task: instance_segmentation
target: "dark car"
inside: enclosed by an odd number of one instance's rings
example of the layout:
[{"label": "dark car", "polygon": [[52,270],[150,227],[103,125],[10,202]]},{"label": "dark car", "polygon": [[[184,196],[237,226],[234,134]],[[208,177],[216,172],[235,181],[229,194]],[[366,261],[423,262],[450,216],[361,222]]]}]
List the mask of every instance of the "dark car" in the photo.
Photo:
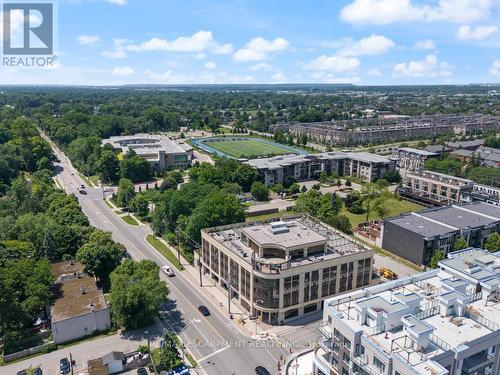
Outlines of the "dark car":
[{"label": "dark car", "polygon": [[60,370],[60,374],[62,374],[64,375],[69,373],[71,369],[71,366],[69,360],[66,358],[61,358],[59,364]]},{"label": "dark car", "polygon": [[198,307],[198,309],[204,317],[205,316],[209,316],[210,314],[210,313],[207,307],[202,305]]},{"label": "dark car", "polygon": [[27,375],[27,371],[26,370],[22,370],[16,373],[18,374],[15,375]]},{"label": "dark car", "polygon": [[41,369],[42,368],[37,367],[39,368],[35,368],[33,371],[33,375],[42,375],[43,373]]},{"label": "dark car", "polygon": [[146,375],[148,374],[146,369],[143,367],[141,367],[137,369],[137,375]]},{"label": "dark car", "polygon": [[85,195],[87,194],[86,190],[80,189],[79,192],[80,194]]},{"label": "dark car", "polygon": [[266,368],[262,366],[259,366],[255,368],[255,371],[256,375],[270,375],[270,373]]}]

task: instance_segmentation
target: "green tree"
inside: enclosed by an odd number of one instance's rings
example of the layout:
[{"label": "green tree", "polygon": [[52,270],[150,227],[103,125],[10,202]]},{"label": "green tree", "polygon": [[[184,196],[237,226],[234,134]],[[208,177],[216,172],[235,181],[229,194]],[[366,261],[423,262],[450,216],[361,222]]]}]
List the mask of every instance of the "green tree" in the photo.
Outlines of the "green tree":
[{"label": "green tree", "polygon": [[100,174],[100,177],[103,182],[115,182],[118,180],[120,171],[120,163],[116,155],[113,151],[109,150],[103,150],[97,164],[97,170]]},{"label": "green tree", "polygon": [[243,209],[237,199],[233,194],[229,194],[223,191],[212,191],[205,199],[200,202],[192,212],[188,219],[184,230],[193,241],[200,242],[200,233],[201,229],[215,226],[231,224],[245,221],[245,214]]},{"label": "green tree", "polygon": [[114,242],[110,233],[99,230],[95,230],[90,236],[89,241],[78,250],[75,257],[84,265],[87,271],[94,275],[106,285],[108,281],[110,273],[119,265],[125,254],[125,247],[121,244]]},{"label": "green tree", "polygon": [[132,199],[135,195],[135,188],[134,184],[129,180],[122,177],[119,181],[118,191],[116,197],[116,203],[121,207],[129,208],[129,205]]},{"label": "green tree", "polygon": [[15,331],[22,327],[26,327],[45,306],[49,304],[52,294],[51,289],[54,279],[50,271],[50,263],[45,259],[40,260],[36,259],[23,258],[19,259],[6,261],[0,269],[0,332]]},{"label": "green tree", "polygon": [[460,238],[456,240],[454,244],[454,250],[460,250],[464,249],[468,247],[468,242],[464,238]]},{"label": "green tree", "polygon": [[133,329],[149,325],[153,322],[153,318],[157,315],[161,303],[164,302],[168,294],[168,289],[166,283],[160,280],[159,273],[159,268],[154,262],[147,260],[143,260],[139,262],[135,262],[131,260],[126,260],[111,273],[111,288],[110,295],[113,319],[116,325],[128,329]]},{"label": "green tree", "polygon": [[379,207],[384,205],[384,201],[389,195],[388,190],[380,186],[375,183],[366,183],[362,188],[360,194],[360,199],[366,215],[366,221],[370,220],[369,219],[369,215],[375,210],[379,209]]},{"label": "green tree", "polygon": [[261,182],[260,181],[256,181],[252,184],[251,189],[251,193],[254,198],[258,201],[267,201],[269,198],[269,191],[268,187]]},{"label": "green tree", "polygon": [[486,238],[485,245],[485,249],[489,250],[490,252],[494,252],[500,250],[500,234],[498,233],[494,233],[490,235]]},{"label": "green tree", "polygon": [[132,198],[129,205],[132,212],[136,213],[139,217],[143,218],[147,216],[149,212],[149,203],[146,197],[142,194],[139,194]]},{"label": "green tree", "polygon": [[431,259],[429,266],[434,269],[437,268],[438,268],[438,264],[440,261],[445,259],[445,256],[443,252],[442,251],[438,251],[436,252],[435,252]]},{"label": "green tree", "polygon": [[160,366],[164,368],[164,370],[169,371],[178,366],[182,364],[182,362],[177,345],[177,341],[174,337],[174,333],[168,333],[164,335],[164,344],[160,351]]},{"label": "green tree", "polygon": [[348,217],[344,215],[334,215],[336,216],[332,216],[326,220],[326,223],[343,232],[347,234],[352,234],[352,227],[350,221]]},{"label": "green tree", "polygon": [[151,173],[149,162],[145,159],[141,157],[137,156],[133,150],[129,150],[120,164],[120,174],[122,178],[125,178],[135,182],[144,181],[150,177]]}]

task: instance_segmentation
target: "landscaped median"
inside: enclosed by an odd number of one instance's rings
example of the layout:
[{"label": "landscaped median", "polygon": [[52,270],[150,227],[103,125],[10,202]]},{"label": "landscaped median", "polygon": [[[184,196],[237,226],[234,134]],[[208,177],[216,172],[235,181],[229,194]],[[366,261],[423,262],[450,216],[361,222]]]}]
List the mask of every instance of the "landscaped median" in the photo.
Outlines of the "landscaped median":
[{"label": "landscaped median", "polygon": [[185,268],[179,263],[178,259],[170,249],[159,239],[153,235],[150,234],[146,236],[146,239],[151,246],[153,247],[159,252],[173,265],[179,270],[183,270]]},{"label": "landscaped median", "polygon": [[122,215],[124,216],[120,216],[127,224],[137,226],[139,225],[139,223],[133,216],[127,215]]}]

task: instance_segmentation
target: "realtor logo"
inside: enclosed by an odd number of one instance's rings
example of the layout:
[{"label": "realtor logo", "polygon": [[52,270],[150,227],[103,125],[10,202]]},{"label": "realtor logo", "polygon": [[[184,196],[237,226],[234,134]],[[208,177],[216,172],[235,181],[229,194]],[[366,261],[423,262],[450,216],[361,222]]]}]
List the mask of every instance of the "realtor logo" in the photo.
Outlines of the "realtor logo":
[{"label": "realtor logo", "polygon": [[3,55],[24,55],[40,56],[43,55],[52,55],[54,51],[54,5],[52,2],[4,2],[2,11],[3,17]]}]

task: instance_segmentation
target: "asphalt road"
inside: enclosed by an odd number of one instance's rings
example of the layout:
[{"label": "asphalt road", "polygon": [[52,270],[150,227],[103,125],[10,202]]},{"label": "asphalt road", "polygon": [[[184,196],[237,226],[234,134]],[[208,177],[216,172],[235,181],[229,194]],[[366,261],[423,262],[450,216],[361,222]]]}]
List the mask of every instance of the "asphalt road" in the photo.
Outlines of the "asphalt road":
[{"label": "asphalt road", "polygon": [[[159,274],[168,283],[170,291],[169,298],[165,306],[164,318],[158,321],[166,330],[177,332],[184,344],[200,365],[194,372],[199,374],[218,375],[249,375],[255,373],[254,368],[259,365],[264,366],[273,374],[278,374],[278,362],[281,356],[286,356],[287,350],[280,346],[276,340],[253,340],[240,333],[230,321],[227,315],[220,311],[213,301],[204,298],[202,289],[195,287],[189,277],[180,272],[176,272],[176,277],[167,279],[163,274]],[[112,232],[114,240],[125,245],[132,258],[136,260],[149,259],[161,266],[169,262],[150,246],[144,238],[151,233],[149,226],[132,226],[127,224],[108,207],[103,200],[102,189],[86,187],[87,194],[78,194],[79,187],[84,183],[65,155],[52,144],[55,152],[61,162],[57,164],[57,179],[69,194],[76,194],[84,212],[88,217],[92,225],[100,229]],[[197,309],[199,305],[205,305],[211,310],[211,316],[207,317],[202,316]]]}]

